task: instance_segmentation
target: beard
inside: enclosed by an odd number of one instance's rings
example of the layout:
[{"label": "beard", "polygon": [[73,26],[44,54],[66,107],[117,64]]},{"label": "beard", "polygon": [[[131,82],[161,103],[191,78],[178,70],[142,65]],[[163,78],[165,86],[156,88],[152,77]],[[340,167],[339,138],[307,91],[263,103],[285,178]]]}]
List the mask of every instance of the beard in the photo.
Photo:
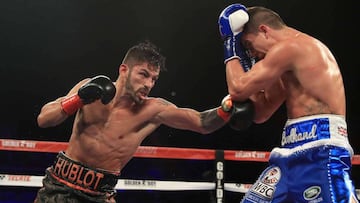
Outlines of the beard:
[{"label": "beard", "polygon": [[127,80],[125,84],[125,90],[127,95],[130,95],[131,99],[137,104],[142,104],[144,100],[141,97],[137,96],[139,93],[141,89],[135,90],[135,88],[131,85],[129,80]]}]

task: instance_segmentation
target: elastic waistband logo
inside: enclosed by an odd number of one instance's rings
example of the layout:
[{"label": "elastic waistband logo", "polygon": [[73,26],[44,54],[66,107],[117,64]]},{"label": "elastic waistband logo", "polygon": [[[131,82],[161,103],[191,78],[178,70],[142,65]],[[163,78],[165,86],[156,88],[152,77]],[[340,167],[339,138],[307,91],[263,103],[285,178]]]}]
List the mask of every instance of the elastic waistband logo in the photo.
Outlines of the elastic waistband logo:
[{"label": "elastic waistband logo", "polygon": [[87,168],[78,164],[74,163],[69,160],[59,157],[58,157],[56,162],[53,166],[53,173],[57,176],[65,180],[85,188],[89,188],[96,191],[98,188],[100,181],[104,178],[104,174]]},{"label": "elastic waistband logo", "polygon": [[311,140],[316,140],[317,136],[316,131],[317,133],[317,125],[315,124],[313,124],[310,132],[297,132],[297,128],[295,127],[291,128],[290,131],[289,135],[285,135],[285,130],[282,137],[282,144],[283,146],[289,144],[295,143],[300,141]]}]

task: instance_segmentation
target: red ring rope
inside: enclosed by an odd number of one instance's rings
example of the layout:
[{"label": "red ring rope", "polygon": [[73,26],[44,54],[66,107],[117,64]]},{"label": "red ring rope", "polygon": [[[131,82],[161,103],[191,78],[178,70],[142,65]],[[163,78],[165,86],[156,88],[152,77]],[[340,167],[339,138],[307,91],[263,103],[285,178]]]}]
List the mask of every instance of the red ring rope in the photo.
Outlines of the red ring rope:
[{"label": "red ring rope", "polygon": [[[148,158],[154,158],[177,159],[184,159],[207,160],[215,160],[215,150],[211,149],[182,148],[170,147],[144,146],[139,146],[139,147],[133,157]],[[25,140],[5,139],[0,139],[0,150],[15,151],[43,152],[57,153],[57,152],[65,150],[69,144],[66,142],[40,141]],[[224,150],[224,156],[225,160],[240,161],[248,161],[263,162],[267,162],[270,154],[270,152],[258,151],[228,150]],[[352,161],[352,165],[360,165],[360,155],[354,155]]]}]

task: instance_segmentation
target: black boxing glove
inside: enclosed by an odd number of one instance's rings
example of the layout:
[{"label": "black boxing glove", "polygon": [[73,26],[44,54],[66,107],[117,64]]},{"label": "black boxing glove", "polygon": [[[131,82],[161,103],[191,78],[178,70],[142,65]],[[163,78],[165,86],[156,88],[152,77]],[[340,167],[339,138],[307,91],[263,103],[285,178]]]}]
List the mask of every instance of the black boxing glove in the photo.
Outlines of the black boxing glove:
[{"label": "black boxing glove", "polygon": [[233,101],[232,114],[231,112],[232,115],[229,122],[229,126],[233,129],[239,131],[245,130],[246,129],[250,127],[253,122],[254,117],[255,113],[255,108],[253,103],[249,98],[248,100],[241,102],[237,102]]},{"label": "black boxing glove", "polygon": [[100,75],[91,79],[86,83],[79,89],[77,94],[68,97],[61,101],[61,106],[63,110],[67,115],[71,115],[84,105],[89,104],[99,99],[100,99],[103,104],[108,104],[112,100],[116,93],[116,89],[113,83],[107,76]]},{"label": "black boxing glove", "polygon": [[78,95],[80,98],[83,104],[88,104],[93,102],[96,100],[101,99],[102,104],[108,104],[112,99],[115,95],[116,89],[115,91],[115,87],[113,83],[108,77],[100,75],[93,78],[88,82],[81,87],[78,91]]}]

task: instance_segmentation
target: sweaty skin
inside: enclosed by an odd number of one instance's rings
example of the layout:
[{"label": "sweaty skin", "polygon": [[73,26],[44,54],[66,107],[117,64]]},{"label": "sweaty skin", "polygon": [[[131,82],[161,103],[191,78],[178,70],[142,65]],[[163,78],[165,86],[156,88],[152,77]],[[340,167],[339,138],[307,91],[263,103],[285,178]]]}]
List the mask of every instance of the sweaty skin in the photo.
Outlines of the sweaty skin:
[{"label": "sweaty skin", "polygon": [[[239,47],[244,46],[257,61],[246,73],[239,60],[247,60],[246,55],[239,59],[234,59],[226,63],[226,73],[228,89],[232,99],[241,101],[250,98],[255,104],[255,122],[260,123],[267,121],[283,103],[286,107],[287,117],[281,135],[281,145],[272,149],[269,156],[268,165],[241,201],[241,203],[264,202],[280,203],[285,202],[357,202],[354,186],[351,180],[351,162],[353,151],[348,139],[346,117],[346,109],[345,94],[342,76],[338,65],[330,50],[319,40],[294,28],[287,26],[277,13],[267,8],[259,6],[246,8],[250,19],[243,25],[243,30]],[[269,186],[271,193],[262,192],[260,186],[266,184],[275,168],[278,173],[274,181]]]},{"label": "sweaty skin", "polygon": [[[141,142],[158,127],[162,124],[179,129],[190,130],[204,134],[210,133],[223,126],[225,123],[216,113],[216,108],[201,112],[187,108],[179,108],[173,104],[161,98],[153,98],[147,97],[159,76],[159,69],[155,67],[150,66],[146,63],[136,65],[131,68],[124,64],[119,67],[120,76],[115,83],[116,89],[116,94],[114,98],[108,105],[104,105],[99,101],[83,106],[76,115],[68,147],[65,151],[66,155],[77,161],[81,162],[91,167],[102,169],[115,172],[119,172],[133,156]],[[62,97],[54,101],[44,105],[38,118],[38,123],[40,127],[46,127],[58,125],[68,117],[62,110],[59,102],[64,98]],[[87,80],[80,82],[71,89],[67,96],[74,94]]]},{"label": "sweaty skin", "polygon": [[335,114],[345,116],[345,97],[343,81],[338,65],[334,57],[326,46],[318,40],[310,36],[295,29],[285,26],[281,29],[273,29],[265,25],[261,25],[257,34],[251,33],[247,33],[243,35],[242,40],[244,46],[250,50],[252,55],[260,59],[252,68],[252,69],[245,74],[238,60],[229,61],[226,65],[226,73],[229,92],[231,96],[234,100],[244,100],[250,96],[255,101],[256,109],[256,122],[260,123],[266,121],[277,108],[285,101],[289,119],[316,114]]}]

